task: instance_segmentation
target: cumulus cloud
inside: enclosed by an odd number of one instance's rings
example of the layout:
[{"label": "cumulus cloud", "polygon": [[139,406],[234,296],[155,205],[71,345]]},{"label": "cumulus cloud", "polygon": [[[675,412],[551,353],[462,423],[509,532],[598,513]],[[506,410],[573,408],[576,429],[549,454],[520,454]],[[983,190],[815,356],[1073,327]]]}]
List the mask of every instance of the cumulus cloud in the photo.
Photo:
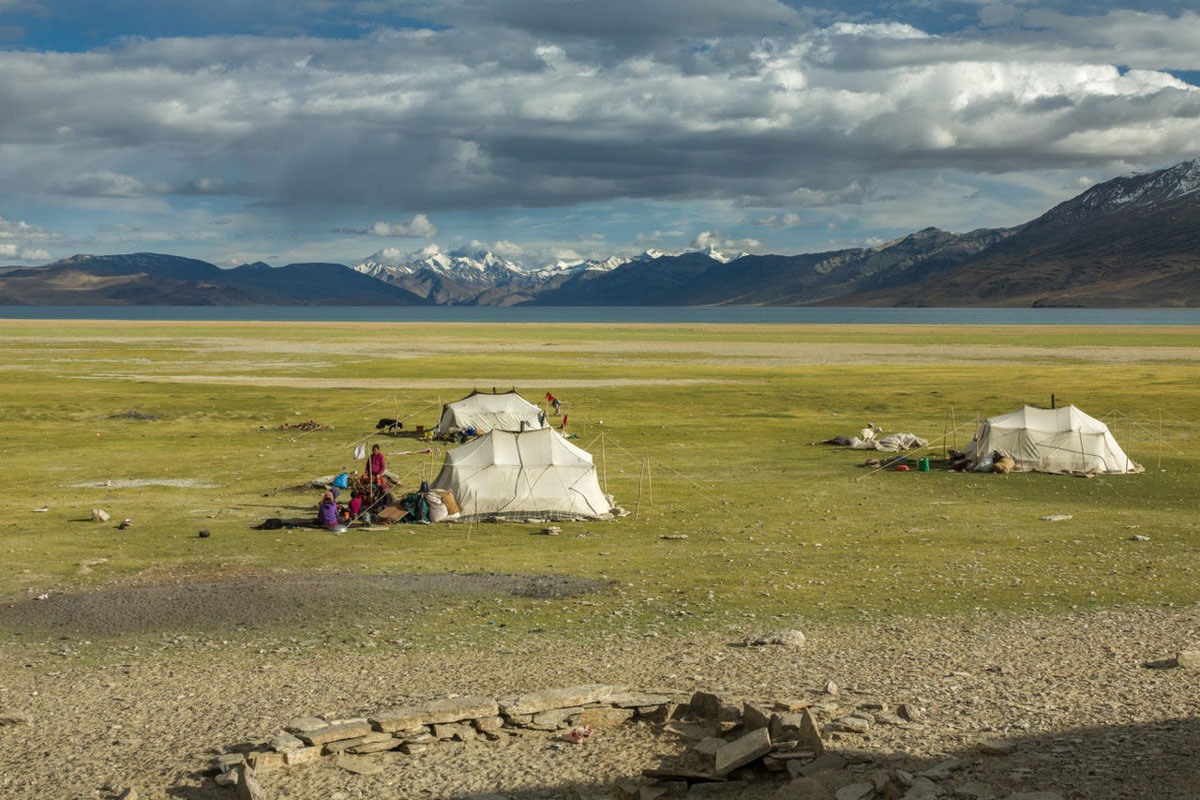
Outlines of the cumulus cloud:
[{"label": "cumulus cloud", "polygon": [[391,223],[379,221],[366,228],[344,228],[334,229],[335,233],[367,235],[390,237],[408,237],[427,238],[436,235],[438,229],[430,221],[425,214],[416,214],[412,219],[406,222]]},{"label": "cumulus cloud", "polygon": [[0,243],[0,260],[5,260],[10,261],[17,260],[29,262],[42,262],[49,261],[51,257],[49,252],[43,249],[29,248],[21,247],[15,244]]},{"label": "cumulus cloud", "polygon": [[771,227],[777,229],[785,229],[795,227],[803,223],[804,219],[798,214],[790,212],[778,215],[774,214],[747,220],[747,224]]},{"label": "cumulus cloud", "polygon": [[42,241],[57,238],[57,234],[43,227],[29,224],[23,221],[10,220],[0,217],[0,240],[19,239],[25,241]]},{"label": "cumulus cloud", "polygon": [[701,250],[713,249],[720,250],[750,250],[762,247],[761,241],[751,238],[740,239],[723,237],[719,231],[702,231],[696,236],[691,245],[692,250]]}]

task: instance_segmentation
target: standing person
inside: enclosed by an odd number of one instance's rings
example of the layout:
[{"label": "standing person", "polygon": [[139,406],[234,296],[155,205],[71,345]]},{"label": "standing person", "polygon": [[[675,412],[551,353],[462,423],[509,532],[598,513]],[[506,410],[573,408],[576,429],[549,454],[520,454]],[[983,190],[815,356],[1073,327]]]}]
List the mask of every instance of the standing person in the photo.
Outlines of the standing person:
[{"label": "standing person", "polygon": [[554,414],[558,416],[561,412],[561,402],[559,398],[553,396],[551,403],[554,409]]},{"label": "standing person", "polygon": [[384,457],[378,444],[372,446],[372,450],[367,462],[366,472],[370,478],[376,478],[383,475],[386,469],[386,465]]}]

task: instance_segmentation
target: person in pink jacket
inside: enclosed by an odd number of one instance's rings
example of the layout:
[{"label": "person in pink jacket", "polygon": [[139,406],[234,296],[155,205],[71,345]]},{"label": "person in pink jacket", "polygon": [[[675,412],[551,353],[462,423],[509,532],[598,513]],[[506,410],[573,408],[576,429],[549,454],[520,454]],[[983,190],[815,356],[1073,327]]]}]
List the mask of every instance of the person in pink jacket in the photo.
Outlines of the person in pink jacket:
[{"label": "person in pink jacket", "polygon": [[383,475],[386,469],[386,465],[384,457],[380,449],[379,445],[373,445],[371,453],[367,460],[366,471],[369,478],[375,478]]}]

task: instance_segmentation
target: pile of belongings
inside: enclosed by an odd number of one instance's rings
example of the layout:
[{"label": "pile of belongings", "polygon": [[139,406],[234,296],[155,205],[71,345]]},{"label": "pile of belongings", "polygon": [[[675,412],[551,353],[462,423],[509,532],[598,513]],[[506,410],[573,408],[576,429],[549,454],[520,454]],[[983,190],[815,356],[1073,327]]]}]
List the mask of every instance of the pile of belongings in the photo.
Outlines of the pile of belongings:
[{"label": "pile of belongings", "polygon": [[868,422],[868,427],[861,429],[859,437],[847,437],[839,436],[822,443],[848,447],[858,450],[875,450],[885,452],[895,452],[928,447],[928,441],[911,433],[897,433],[885,435],[881,435],[882,429]]}]

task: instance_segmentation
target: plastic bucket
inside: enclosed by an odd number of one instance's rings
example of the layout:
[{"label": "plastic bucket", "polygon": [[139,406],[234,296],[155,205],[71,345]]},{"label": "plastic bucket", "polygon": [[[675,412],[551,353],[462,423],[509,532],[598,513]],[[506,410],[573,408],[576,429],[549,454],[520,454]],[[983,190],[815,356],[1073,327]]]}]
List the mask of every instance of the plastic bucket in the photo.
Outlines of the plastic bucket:
[{"label": "plastic bucket", "polygon": [[930,461],[928,457],[923,457],[918,459],[918,471],[924,472],[928,472],[930,469]]}]

